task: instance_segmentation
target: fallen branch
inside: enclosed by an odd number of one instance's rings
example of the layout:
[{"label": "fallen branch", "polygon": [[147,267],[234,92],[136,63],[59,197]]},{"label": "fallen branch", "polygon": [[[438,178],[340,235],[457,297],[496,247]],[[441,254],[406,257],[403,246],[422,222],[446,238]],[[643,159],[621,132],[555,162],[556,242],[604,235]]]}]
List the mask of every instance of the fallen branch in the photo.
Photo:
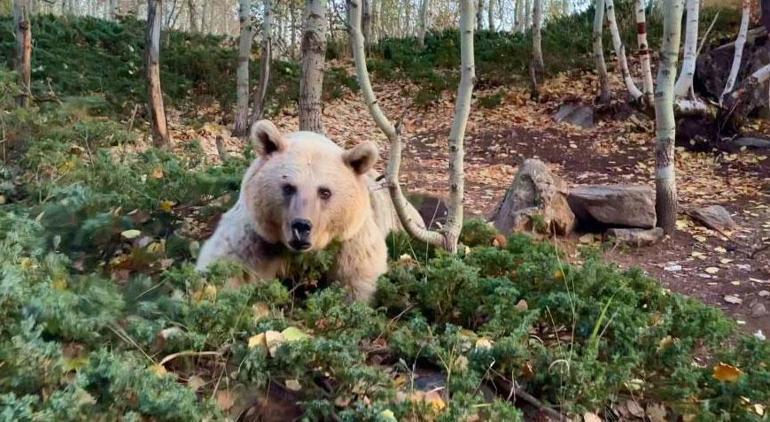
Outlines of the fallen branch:
[{"label": "fallen branch", "polygon": [[554,419],[557,421],[565,421],[568,419],[563,414],[545,404],[538,399],[527,392],[519,385],[515,381],[511,381],[507,379],[500,374],[493,370],[498,376],[494,384],[500,384],[504,390],[508,390],[508,394],[504,398],[508,401],[515,402],[516,398],[520,398],[536,408],[541,412]]}]

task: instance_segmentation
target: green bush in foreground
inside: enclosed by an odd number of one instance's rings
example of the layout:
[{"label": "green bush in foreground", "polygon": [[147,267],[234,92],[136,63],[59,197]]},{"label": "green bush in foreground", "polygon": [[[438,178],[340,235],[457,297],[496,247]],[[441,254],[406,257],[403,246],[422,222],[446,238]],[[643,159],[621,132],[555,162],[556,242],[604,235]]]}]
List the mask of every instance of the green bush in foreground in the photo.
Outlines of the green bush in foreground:
[{"label": "green bush in foreground", "polygon": [[[206,276],[195,272],[191,262],[201,230],[233,200],[246,160],[234,160],[224,166],[205,166],[191,152],[180,156],[157,150],[127,153],[114,143],[88,137],[111,123],[96,119],[88,101],[73,101],[30,115],[14,112],[3,115],[5,124],[26,127],[30,142],[15,166],[2,168],[0,181],[7,204],[0,206],[0,420],[219,420],[235,416],[267,392],[288,391],[287,402],[313,419],[368,420],[519,420],[525,402],[507,402],[511,379],[533,396],[568,415],[591,411],[608,415],[613,405],[631,400],[664,406],[669,414],[703,419],[761,420],[760,412],[770,399],[770,348],[767,343],[740,334],[721,311],[665,290],[638,270],[622,271],[586,253],[582,265],[571,265],[553,245],[518,235],[504,239],[483,222],[468,221],[461,236],[466,247],[455,257],[419,244],[402,234],[389,237],[391,269],[381,280],[374,306],[347,303],[340,287],[314,288],[321,270],[329,265],[329,256],[297,262],[305,276],[288,282],[249,283],[248,274],[236,266],[223,264]],[[444,388],[439,394],[418,384],[431,376]],[[132,142],[130,135],[113,132],[120,144]],[[713,373],[719,362],[731,377]],[[74,114],[80,115],[78,127],[68,124]]]}]

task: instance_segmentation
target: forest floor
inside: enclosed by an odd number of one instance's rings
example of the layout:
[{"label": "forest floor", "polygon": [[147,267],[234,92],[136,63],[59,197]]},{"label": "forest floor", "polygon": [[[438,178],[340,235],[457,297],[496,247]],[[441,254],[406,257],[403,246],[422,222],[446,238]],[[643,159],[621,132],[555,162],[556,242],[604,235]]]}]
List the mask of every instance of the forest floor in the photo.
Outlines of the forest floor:
[{"label": "forest floor", "polygon": [[[751,246],[770,240],[770,160],[767,155],[746,151],[733,154],[708,152],[694,153],[677,148],[677,171],[680,214],[677,221],[678,231],[659,244],[640,248],[616,247],[602,243],[599,235],[576,233],[567,238],[551,239],[577,260],[579,246],[599,246],[606,258],[622,267],[639,267],[660,280],[667,289],[694,297],[725,310],[748,332],[770,334],[770,313],[754,317],[762,307],[770,308],[770,250],[750,256]],[[489,217],[501,201],[521,162],[528,158],[540,158],[570,185],[620,183],[654,185],[654,119],[624,105],[622,80],[613,75],[612,86],[616,99],[608,110],[595,117],[596,126],[587,130],[568,123],[556,123],[552,116],[562,104],[569,102],[592,104],[596,83],[594,75],[582,71],[551,78],[544,86],[541,102],[532,101],[524,89],[476,89],[466,134],[465,176],[466,215]],[[405,144],[401,180],[409,192],[441,198],[447,191],[448,137],[454,111],[454,93],[446,93],[441,101],[422,108],[413,105],[411,99],[416,88],[406,83],[374,83],[380,106],[393,121],[400,121]],[[376,127],[358,94],[350,94],[325,104],[323,119],[328,137],[342,145],[351,146],[363,140],[375,140],[381,148],[380,171],[385,165],[388,143]],[[214,138],[222,136],[226,150],[238,154],[244,147],[223,125],[209,124],[194,130],[184,123],[185,117],[171,114],[172,132],[177,140],[199,138],[210,161],[219,160]],[[682,210],[714,204],[723,205],[731,214],[739,227],[734,232],[722,234],[706,228],[691,220]],[[298,122],[295,110],[284,110],[274,121],[282,130],[296,130]],[[770,122],[751,121],[748,133],[770,134]],[[500,94],[501,103],[489,108],[480,106],[477,99]]]}]

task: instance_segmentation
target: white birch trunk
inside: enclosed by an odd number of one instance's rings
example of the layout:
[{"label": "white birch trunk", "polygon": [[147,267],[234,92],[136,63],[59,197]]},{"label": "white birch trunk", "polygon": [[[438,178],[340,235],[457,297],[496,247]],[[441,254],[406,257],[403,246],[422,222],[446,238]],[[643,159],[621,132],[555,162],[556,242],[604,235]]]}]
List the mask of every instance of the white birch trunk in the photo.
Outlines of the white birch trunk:
[{"label": "white birch trunk", "polygon": [[458,90],[456,107],[453,125],[449,135],[450,158],[450,198],[447,225],[443,233],[423,229],[408,210],[408,203],[404,196],[399,183],[399,175],[401,156],[401,144],[400,135],[379,107],[370,82],[366,61],[363,36],[360,29],[361,9],[360,0],[350,0],[350,24],[353,43],[353,53],[359,85],[366,104],[379,129],[385,134],[390,143],[390,155],[388,164],[387,175],[390,193],[397,213],[408,233],[420,241],[445,248],[451,252],[456,252],[463,216],[463,197],[464,193],[463,162],[464,155],[463,140],[470,109],[472,92],[475,76],[473,50],[473,29],[474,25],[473,0],[461,0],[461,80]]},{"label": "white birch trunk", "polygon": [[532,5],[531,0],[527,0],[525,1],[524,14],[525,19],[524,22],[524,30],[525,32],[531,28],[532,24]]},{"label": "white birch trunk", "polygon": [[680,75],[674,87],[674,94],[676,98],[688,96],[693,83],[693,79],[696,67],[697,51],[698,47],[697,42],[698,37],[699,15],[700,4],[699,0],[686,0],[686,16],[687,14],[685,33],[684,56]]},{"label": "white birch trunk", "polygon": [[495,0],[489,0],[488,9],[487,8],[488,26],[488,30],[490,31],[494,31],[495,29],[494,16],[494,4]]},{"label": "white birch trunk", "polygon": [[605,0],[607,17],[612,37],[613,45],[616,54],[623,79],[627,89],[633,101],[637,101],[641,98],[643,94],[636,85],[630,73],[625,52],[625,47],[622,42],[619,31],[615,14],[614,4],[613,0]]},{"label": "white birch trunk", "polygon": [[599,101],[600,104],[608,104],[610,101],[609,80],[604,57],[602,36],[605,4],[604,0],[595,0],[594,6],[595,10],[593,25],[593,33],[592,37],[593,43],[593,51],[594,59],[597,71],[600,88]]},{"label": "white birch trunk", "polygon": [[524,20],[525,22],[524,13],[524,0],[516,0],[515,11],[515,31],[520,33],[524,31]]},{"label": "white birch trunk", "polygon": [[676,227],[677,207],[677,191],[675,173],[675,134],[676,124],[674,110],[674,87],[681,34],[681,21],[683,9],[681,0],[664,0],[664,17],[663,36],[655,97],[656,137],[656,148],[655,152],[656,164],[656,201],[657,225],[663,228],[667,235],[673,233]]},{"label": "white birch trunk", "polygon": [[418,36],[418,43],[421,48],[424,47],[424,42],[425,36],[428,26],[429,12],[430,4],[430,0],[422,0],[419,19],[420,19],[419,25]]},{"label": "white birch trunk", "polygon": [[725,87],[721,96],[720,97],[720,106],[722,103],[725,95],[733,91],[739,72],[741,66],[742,56],[748,30],[750,15],[750,0],[742,0],[742,15],[739,33],[735,42],[734,56],[731,68]]},{"label": "white birch trunk", "polygon": [[[301,43],[302,61],[302,73],[300,81],[299,120],[300,130],[312,131],[323,134],[323,126],[321,118],[322,103],[321,99],[323,84],[323,75],[325,64],[326,36],[326,0],[306,0],[303,19],[303,31]],[[360,30],[360,21],[358,29]]]},{"label": "white birch trunk", "polygon": [[484,0],[478,0],[476,10],[476,30],[480,30],[479,31],[483,29],[483,12]]},{"label": "white birch trunk", "polygon": [[535,77],[539,78],[534,81],[536,85],[540,82],[540,78],[544,71],[544,64],[542,52],[542,35],[541,31],[542,21],[542,0],[534,0],[533,15],[533,51],[532,59],[535,72]]},{"label": "white birch trunk", "polygon": [[645,9],[645,0],[636,0],[636,12],[637,34],[637,40],[638,44],[640,61],[642,69],[643,93],[647,106],[653,107],[654,99],[654,88],[652,76],[650,53],[649,46],[647,40]]},{"label": "white birch trunk", "polygon": [[249,66],[252,43],[254,35],[251,24],[251,18],[250,14],[251,8],[250,0],[239,0],[239,12],[240,34],[237,71],[236,78],[236,111],[234,128],[232,132],[234,136],[244,136],[248,133],[249,101]]}]

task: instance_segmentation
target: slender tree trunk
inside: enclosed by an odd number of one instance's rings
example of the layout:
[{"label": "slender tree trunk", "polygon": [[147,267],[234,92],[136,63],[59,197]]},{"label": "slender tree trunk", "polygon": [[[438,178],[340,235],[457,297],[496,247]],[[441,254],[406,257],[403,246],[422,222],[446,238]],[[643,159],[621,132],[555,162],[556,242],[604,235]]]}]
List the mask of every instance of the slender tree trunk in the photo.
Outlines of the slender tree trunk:
[{"label": "slender tree trunk", "polygon": [[248,133],[249,99],[249,66],[252,42],[254,36],[252,28],[250,12],[251,8],[250,0],[239,0],[239,7],[240,37],[239,45],[238,60],[236,82],[236,109],[235,122],[233,132],[233,136],[243,136]]},{"label": "slender tree trunk", "polygon": [[14,23],[16,34],[16,59],[15,63],[20,91],[16,101],[18,106],[25,108],[29,106],[31,95],[31,66],[32,38],[30,16],[30,5],[29,0],[14,0]]},{"label": "slender tree trunk", "polygon": [[531,73],[533,97],[538,98],[539,96],[539,88],[544,72],[544,65],[542,51],[542,36],[541,32],[542,14],[542,0],[534,0],[533,17],[533,26],[532,37],[533,43],[532,52]]},{"label": "slender tree trunk", "polygon": [[720,104],[722,104],[725,95],[733,91],[739,72],[741,66],[743,51],[746,40],[750,17],[750,0],[742,0],[742,17],[739,32],[735,44],[734,56],[730,72],[722,94],[720,97]]},{"label": "slender tree trunk", "polygon": [[674,94],[676,98],[681,97],[687,97],[692,86],[696,65],[698,42],[697,43],[698,36],[699,14],[700,4],[699,0],[686,0],[686,13],[687,17],[686,22],[684,51],[684,55],[681,72],[674,88]]},{"label": "slender tree trunk", "polygon": [[290,12],[290,28],[291,32],[290,41],[290,54],[289,56],[292,60],[296,58],[296,40],[297,36],[296,8],[291,5],[289,6]]},{"label": "slender tree trunk", "polygon": [[676,124],[674,112],[674,94],[673,90],[676,74],[681,34],[681,22],[683,11],[682,0],[663,0],[664,14],[663,36],[655,97],[656,135],[656,148],[655,152],[656,162],[656,202],[657,224],[668,234],[673,233],[676,227],[677,207],[677,191],[675,175],[675,134]]},{"label": "slender tree trunk", "polygon": [[638,89],[632,77],[629,69],[624,46],[620,36],[615,14],[614,4],[613,0],[605,0],[607,17],[612,37],[613,45],[620,67],[622,76],[628,91],[634,101],[638,101],[642,97],[643,93]]},{"label": "slender tree trunk", "polygon": [[108,11],[109,19],[114,20],[116,20],[120,12],[119,7],[119,0],[109,0],[109,9]]},{"label": "slender tree trunk", "polygon": [[163,5],[162,0],[148,0],[147,9],[147,27],[145,47],[145,61],[148,97],[154,145],[161,147],[167,147],[170,143],[170,139],[168,131],[160,79],[160,41]]},{"label": "slender tree trunk", "polygon": [[638,41],[639,54],[642,70],[643,89],[644,97],[648,107],[652,107],[654,102],[654,90],[651,67],[651,63],[649,46],[647,40],[645,9],[645,0],[636,0],[637,43]]},{"label": "slender tree trunk", "polygon": [[360,27],[361,12],[359,0],[351,0],[351,35],[353,39],[353,52],[359,84],[366,104],[377,125],[390,141],[390,158],[388,163],[387,178],[392,200],[398,216],[407,232],[419,240],[433,245],[443,247],[452,253],[456,252],[463,216],[464,187],[463,168],[464,153],[463,140],[470,109],[475,72],[473,49],[473,29],[474,25],[473,8],[473,0],[460,0],[461,19],[460,23],[461,53],[461,80],[458,89],[456,109],[452,128],[449,137],[450,159],[450,182],[449,209],[446,228],[443,233],[422,229],[407,211],[409,205],[402,192],[398,181],[401,156],[401,142],[398,132],[379,107],[370,82],[366,62],[364,45]]},{"label": "slender tree trunk", "polygon": [[531,0],[526,0],[525,3],[525,8],[524,15],[525,19],[524,24],[524,31],[531,29],[532,25],[532,4]]},{"label": "slender tree trunk", "polygon": [[488,30],[491,31],[495,31],[494,14],[494,4],[495,0],[489,0],[488,9],[487,8],[488,22]]},{"label": "slender tree trunk", "polygon": [[363,0],[363,4],[362,29],[365,39],[365,45],[369,47],[372,43],[371,36],[371,0]]},{"label": "slender tree trunk", "polygon": [[303,34],[301,43],[302,61],[302,76],[300,80],[299,117],[300,130],[312,131],[323,134],[323,127],[321,117],[322,104],[321,99],[325,61],[326,39],[326,0],[306,0],[303,20],[304,20]]},{"label": "slender tree trunk", "polygon": [[381,24],[381,6],[382,0],[371,0],[371,44],[377,44],[380,38]]},{"label": "slender tree trunk", "polygon": [[481,30],[483,29],[483,14],[484,0],[478,0],[477,4],[476,13],[476,29],[480,31]]},{"label": "slender tree trunk", "polygon": [[419,25],[418,38],[418,43],[421,48],[424,47],[424,41],[428,25],[430,2],[430,0],[422,0],[419,19],[420,19]]},{"label": "slender tree trunk", "polygon": [[515,21],[514,28],[515,32],[520,33],[524,31],[524,20],[525,22],[524,13],[524,0],[515,0]]},{"label": "slender tree trunk", "polygon": [[595,0],[594,6],[595,12],[593,26],[593,52],[595,63],[597,68],[598,78],[600,86],[599,104],[608,104],[610,101],[609,80],[604,57],[602,34],[603,30],[604,12],[605,4],[604,0]]},{"label": "slender tree trunk", "polygon": [[189,29],[191,32],[198,32],[197,11],[196,6],[194,0],[187,0],[188,9]]},{"label": "slender tree trunk", "polygon": [[254,93],[253,100],[253,107],[251,119],[251,125],[263,118],[266,95],[269,81],[272,49],[272,38],[271,34],[272,28],[272,16],[273,16],[271,0],[263,0],[264,5],[262,49],[260,67],[260,73],[257,88]]}]

